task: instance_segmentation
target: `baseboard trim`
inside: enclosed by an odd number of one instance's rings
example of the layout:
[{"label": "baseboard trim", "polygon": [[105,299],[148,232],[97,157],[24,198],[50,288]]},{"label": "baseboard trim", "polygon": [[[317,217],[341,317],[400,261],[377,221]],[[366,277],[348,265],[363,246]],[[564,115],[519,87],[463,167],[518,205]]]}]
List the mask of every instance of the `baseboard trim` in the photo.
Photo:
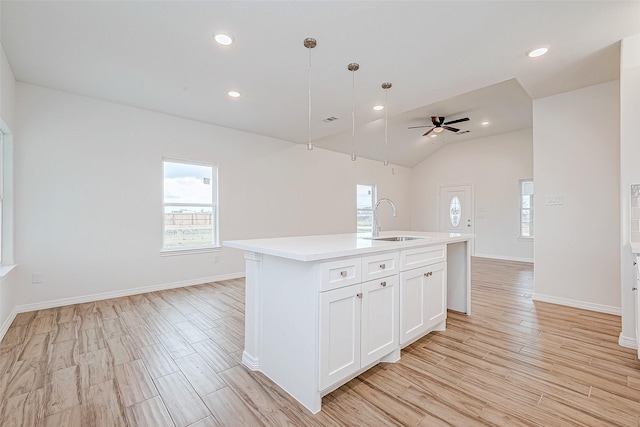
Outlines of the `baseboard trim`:
[{"label": "baseboard trim", "polygon": [[481,254],[476,252],[476,253],[472,255],[473,257],[484,258],[495,259],[509,261],[522,262],[531,263],[535,262],[533,258],[522,258],[506,256],[493,255],[485,254]]},{"label": "baseboard trim", "polygon": [[182,281],[134,288],[102,293],[86,295],[81,296],[21,305],[16,306],[13,311],[20,313],[46,309],[69,305],[84,303],[108,299],[128,296],[157,291],[196,285],[207,283],[240,278],[245,276],[244,272],[193,279]]},{"label": "baseboard trim", "polygon": [[7,318],[0,328],[0,341],[3,339],[13,321],[14,321],[16,316],[17,316],[18,312],[15,306],[9,314]]},{"label": "baseboard trim", "polygon": [[243,351],[242,358],[242,364],[244,365],[252,371],[259,371],[260,367],[259,360],[256,358],[252,356],[245,351]]},{"label": "baseboard trim", "polygon": [[636,349],[638,348],[638,344],[635,338],[628,337],[624,336],[620,332],[619,340],[619,344],[620,346],[629,348]]},{"label": "baseboard trim", "polygon": [[533,300],[577,308],[609,314],[621,316],[621,308],[617,307],[604,305],[569,299],[535,293],[533,294]]}]

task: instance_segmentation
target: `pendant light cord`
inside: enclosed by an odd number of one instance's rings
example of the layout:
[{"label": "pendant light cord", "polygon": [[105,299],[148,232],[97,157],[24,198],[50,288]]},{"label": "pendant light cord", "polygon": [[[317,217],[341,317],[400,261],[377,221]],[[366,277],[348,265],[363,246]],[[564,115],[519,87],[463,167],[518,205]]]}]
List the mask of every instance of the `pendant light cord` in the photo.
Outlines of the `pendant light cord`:
[{"label": "pendant light cord", "polygon": [[351,160],[354,161],[356,160],[355,149],[355,70],[353,70],[352,73],[352,149]]},{"label": "pendant light cord", "polygon": [[388,89],[385,89],[385,155],[384,166],[388,166],[389,163],[388,158]]},{"label": "pendant light cord", "polygon": [[385,153],[384,166],[389,166],[388,153],[388,91],[392,86],[392,82],[384,82],[381,86],[385,91],[385,103],[384,107],[385,113]]},{"label": "pendant light cord", "polygon": [[311,48],[308,48],[309,56],[309,70],[308,93],[308,139],[307,150],[313,150],[313,146],[311,140],[311,128],[312,106],[311,84],[312,80],[312,65]]}]

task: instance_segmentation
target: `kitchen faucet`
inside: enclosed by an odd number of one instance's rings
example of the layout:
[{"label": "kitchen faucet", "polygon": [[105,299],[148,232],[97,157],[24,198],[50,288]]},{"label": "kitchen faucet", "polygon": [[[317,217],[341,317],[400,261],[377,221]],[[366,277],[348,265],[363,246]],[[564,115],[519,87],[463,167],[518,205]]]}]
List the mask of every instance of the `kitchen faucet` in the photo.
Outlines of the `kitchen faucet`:
[{"label": "kitchen faucet", "polygon": [[393,216],[397,218],[397,209],[393,201],[387,198],[380,198],[377,202],[373,211],[373,228],[372,237],[378,237],[380,229],[381,228],[377,218],[377,210],[381,202],[387,202],[391,205],[393,212]]}]

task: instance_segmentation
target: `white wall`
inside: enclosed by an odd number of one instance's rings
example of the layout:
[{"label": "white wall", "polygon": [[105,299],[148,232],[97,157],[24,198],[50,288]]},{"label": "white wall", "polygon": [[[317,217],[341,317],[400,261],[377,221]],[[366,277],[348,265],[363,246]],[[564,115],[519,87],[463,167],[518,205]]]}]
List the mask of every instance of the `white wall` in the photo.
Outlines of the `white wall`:
[{"label": "white wall", "polygon": [[[220,240],[279,236],[355,232],[355,189],[357,183],[376,183],[379,197],[390,197],[398,206],[399,217],[392,218],[390,212],[382,212],[382,223],[389,229],[409,229],[409,170],[401,167],[384,167],[381,163],[360,159],[354,163],[345,155],[318,149],[308,152],[306,147],[270,138],[19,83],[17,93],[18,138],[16,142],[16,254],[20,263],[20,291],[17,304],[66,303],[96,294],[127,292],[133,288],[199,282],[241,274],[245,270],[242,251],[223,247],[216,264],[213,254],[200,254],[160,257],[161,240],[162,156],[219,163]],[[43,273],[44,284],[32,284],[32,272]]]},{"label": "white wall", "polygon": [[[10,264],[14,263],[13,244],[13,171],[12,167],[13,139],[12,131],[14,127],[15,81],[12,69],[8,62],[0,40],[0,129],[5,135],[3,147],[4,164],[3,173],[4,186],[5,190],[3,195],[2,248],[2,264]],[[0,279],[0,337],[2,337],[12,319],[13,310],[16,303],[17,273],[15,269]],[[1,272],[3,269],[6,273],[6,268],[0,268]]]},{"label": "white wall", "polygon": [[412,230],[437,230],[439,218],[438,206],[439,190],[440,185],[473,184],[476,212],[474,216],[475,228],[475,254],[479,256],[528,261],[533,261],[533,242],[529,239],[519,239],[519,179],[533,178],[532,141],[531,129],[527,129],[495,136],[448,144],[412,169],[411,178],[412,213],[411,218]]},{"label": "white wall", "polygon": [[[620,170],[619,147],[619,80],[536,100],[533,104],[534,118],[533,138],[536,230],[535,245],[535,299],[614,313],[620,313],[620,207],[619,182]],[[550,195],[563,195],[564,205],[547,206],[545,198]]]},{"label": "white wall", "polygon": [[621,262],[620,266],[621,280],[622,326],[620,337],[621,344],[633,347],[637,346],[635,334],[635,319],[634,294],[631,289],[636,285],[633,263],[634,259],[631,253],[629,242],[629,208],[630,204],[629,193],[629,185],[640,183],[640,38],[640,34],[623,39],[621,48],[620,105],[620,162],[621,220]]}]

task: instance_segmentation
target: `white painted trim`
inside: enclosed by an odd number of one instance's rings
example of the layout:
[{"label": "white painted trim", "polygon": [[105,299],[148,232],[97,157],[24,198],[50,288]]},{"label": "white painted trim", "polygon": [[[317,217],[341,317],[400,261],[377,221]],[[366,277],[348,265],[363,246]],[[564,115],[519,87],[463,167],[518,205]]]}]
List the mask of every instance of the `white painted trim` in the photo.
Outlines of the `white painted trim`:
[{"label": "white painted trim", "polygon": [[141,287],[109,292],[81,296],[21,305],[16,306],[13,310],[19,313],[52,308],[63,306],[121,297],[168,289],[197,285],[201,284],[245,277],[245,272],[241,272],[223,275],[200,278],[177,282]]},{"label": "white painted trim", "polygon": [[18,312],[15,307],[14,307],[5,321],[0,328],[0,342],[4,337],[5,335],[15,318],[18,313]]},{"label": "white painted trim", "polygon": [[9,265],[1,265],[0,268],[0,279],[2,279],[8,276],[11,272],[15,270],[18,266],[17,264],[13,264]]},{"label": "white painted trim", "polygon": [[577,308],[598,312],[621,316],[621,307],[617,307],[598,304],[575,300],[540,294],[534,293],[533,300],[567,306]]},{"label": "white painted trim", "polygon": [[620,346],[635,349],[639,348],[638,347],[638,343],[637,343],[635,338],[623,336],[620,332],[619,340],[618,342]]},{"label": "white painted trim", "polygon": [[195,254],[208,253],[215,253],[215,262],[217,262],[217,254],[219,254],[221,250],[221,246],[203,246],[201,247],[186,247],[167,249],[162,249],[160,252],[160,256],[175,256]]},{"label": "white painted trim", "polygon": [[501,260],[510,261],[533,263],[535,259],[531,258],[522,258],[506,256],[483,254],[476,253],[472,256],[474,257],[485,258]]},{"label": "white painted trim", "polygon": [[242,358],[242,364],[252,371],[258,371],[260,370],[260,366],[259,359],[250,355],[245,351],[243,351]]}]

